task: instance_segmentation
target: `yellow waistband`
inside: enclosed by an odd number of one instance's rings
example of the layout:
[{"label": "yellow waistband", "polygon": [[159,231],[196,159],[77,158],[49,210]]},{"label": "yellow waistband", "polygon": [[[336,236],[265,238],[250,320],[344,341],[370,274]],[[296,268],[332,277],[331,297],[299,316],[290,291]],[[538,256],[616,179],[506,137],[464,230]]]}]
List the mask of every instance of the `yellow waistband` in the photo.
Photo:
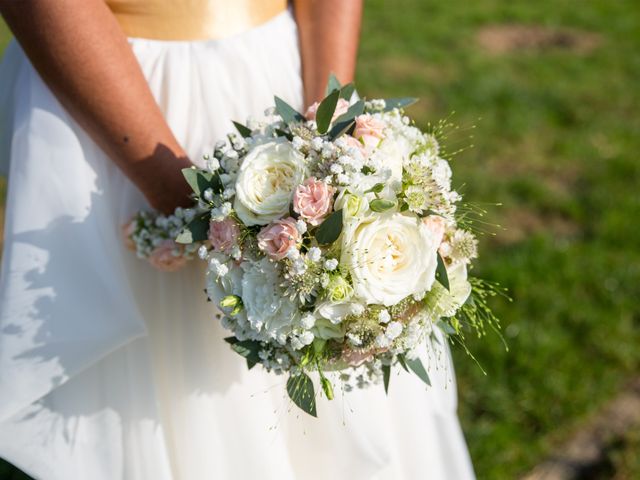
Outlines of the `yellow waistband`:
[{"label": "yellow waistband", "polygon": [[243,32],[268,21],[287,8],[287,0],[105,0],[127,36],[160,40],[179,40],[186,41],[219,39]]}]

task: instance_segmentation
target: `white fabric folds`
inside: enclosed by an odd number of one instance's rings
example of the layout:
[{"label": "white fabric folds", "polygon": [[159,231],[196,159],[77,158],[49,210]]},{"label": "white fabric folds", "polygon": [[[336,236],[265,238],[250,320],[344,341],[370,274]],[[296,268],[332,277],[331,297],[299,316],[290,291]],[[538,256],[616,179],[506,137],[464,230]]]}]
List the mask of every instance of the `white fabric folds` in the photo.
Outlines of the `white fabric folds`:
[{"label": "white fabric folds", "polygon": [[[0,72],[0,166],[9,170],[9,186],[0,292],[0,455],[38,479],[146,480],[275,479],[465,479],[474,477],[456,415],[456,389],[447,348],[432,350],[429,360],[434,387],[427,390],[418,378],[402,372],[392,377],[389,397],[381,388],[343,394],[337,390],[335,402],[319,401],[319,420],[292,409],[284,391],[285,378],[269,375],[257,368],[251,370],[221,339],[226,336],[203,293],[203,270],[198,261],[178,273],[159,273],[124,248],[119,227],[138,209],[148,208],[142,196],[61,107],[14,42],[7,51]],[[174,133],[194,160],[232,129],[231,120],[243,121],[270,106],[274,94],[302,109],[302,89],[296,27],[289,11],[248,32],[219,41],[172,42],[132,39],[131,44],[151,88]]]}]

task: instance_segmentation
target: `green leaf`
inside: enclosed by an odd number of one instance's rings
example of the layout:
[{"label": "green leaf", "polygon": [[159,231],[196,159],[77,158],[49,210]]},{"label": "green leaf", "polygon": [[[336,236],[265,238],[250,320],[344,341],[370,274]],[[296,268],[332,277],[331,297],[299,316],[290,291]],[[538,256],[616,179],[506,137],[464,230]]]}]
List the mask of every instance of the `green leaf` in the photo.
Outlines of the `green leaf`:
[{"label": "green leaf", "polygon": [[234,343],[229,342],[227,343],[231,343],[231,347],[234,351],[242,356],[246,358],[248,369],[252,369],[256,364],[260,362],[260,358],[258,352],[262,349],[260,342],[252,340],[247,340],[239,341],[234,337],[230,337],[236,340]]},{"label": "green leaf", "polygon": [[405,371],[409,372],[408,366],[406,362],[405,358],[403,354],[398,354],[397,357],[398,361],[402,367]]},{"label": "green leaf", "polygon": [[206,190],[210,188],[215,192],[221,191],[222,185],[218,176],[218,175],[199,169],[193,167],[182,169],[182,173],[185,179],[196,195],[201,198]]},{"label": "green leaf", "polygon": [[276,113],[282,117],[285,123],[289,124],[295,122],[301,122],[305,121],[304,116],[298,112],[292,107],[279,97],[275,96],[274,99],[275,101]]},{"label": "green leaf", "polygon": [[439,320],[436,324],[443,332],[449,335],[456,335],[457,331],[449,324],[449,322],[443,320]]},{"label": "green leaf", "polygon": [[337,240],[341,233],[343,225],[343,214],[342,209],[335,211],[326,219],[324,221],[315,232],[315,237],[319,244],[325,245],[332,243]]},{"label": "green leaf", "polygon": [[185,244],[189,244],[206,240],[208,236],[210,216],[210,212],[204,212],[193,219],[189,224],[184,227],[175,239],[176,243]]},{"label": "green leaf", "polygon": [[308,375],[301,373],[301,374],[289,377],[286,387],[288,395],[297,406],[310,415],[317,417],[315,397],[315,392],[312,380]]},{"label": "green leaf", "polygon": [[396,206],[396,202],[391,200],[383,199],[375,199],[370,202],[369,206],[372,211],[380,213],[391,209]]},{"label": "green leaf", "polygon": [[383,183],[378,183],[364,193],[375,193],[377,194],[382,192],[383,189],[384,191],[385,184]]},{"label": "green leaf", "polygon": [[359,100],[351,105],[349,107],[346,112],[337,118],[335,122],[340,122],[346,120],[353,120],[358,116],[364,114],[364,106],[365,104],[363,100]]},{"label": "green leaf", "polygon": [[293,135],[290,133],[281,129],[276,128],[274,130],[277,136],[281,137],[285,137],[286,139],[290,141],[293,139]]},{"label": "green leaf", "polygon": [[322,353],[327,343],[327,339],[315,338],[313,341],[313,350],[316,356],[320,356]]},{"label": "green leaf", "polygon": [[333,140],[337,139],[343,134],[347,133],[355,127],[355,119],[345,121],[341,122],[335,122],[328,135]]},{"label": "green leaf", "polygon": [[322,101],[318,107],[316,114],[316,122],[319,134],[323,134],[327,132],[331,123],[332,118],[336,108],[340,93],[339,90],[335,90],[324,99]]},{"label": "green leaf", "polygon": [[413,97],[407,97],[403,98],[399,98],[385,99],[385,106],[384,111],[388,111],[392,110],[396,108],[405,108],[417,102],[420,99]]},{"label": "green leaf", "polygon": [[246,138],[251,136],[252,131],[246,126],[238,122],[234,121],[232,121],[232,122],[236,129],[240,134],[241,136]]},{"label": "green leaf", "polygon": [[411,360],[406,360],[407,365],[423,382],[429,386],[431,386],[430,378],[420,359],[418,358]]},{"label": "green leaf", "polygon": [[446,266],[439,252],[437,252],[437,259],[436,278],[441,285],[449,291],[450,287]]},{"label": "green leaf", "polygon": [[383,380],[385,392],[387,395],[388,393],[389,384],[390,380],[391,366],[389,365],[382,365]]},{"label": "green leaf", "polygon": [[330,73],[328,80],[327,86],[325,92],[325,96],[327,96],[331,93],[336,90],[340,90],[341,89],[341,85],[334,73]]},{"label": "green leaf", "polygon": [[358,116],[363,114],[364,110],[364,101],[360,100],[349,107],[346,112],[335,120],[334,124],[329,133],[330,139],[335,139],[347,132],[353,127],[355,126],[355,118]]},{"label": "green leaf", "polygon": [[353,83],[349,83],[341,88],[340,91],[340,98],[342,98],[346,100],[350,100],[355,90],[355,86]]}]

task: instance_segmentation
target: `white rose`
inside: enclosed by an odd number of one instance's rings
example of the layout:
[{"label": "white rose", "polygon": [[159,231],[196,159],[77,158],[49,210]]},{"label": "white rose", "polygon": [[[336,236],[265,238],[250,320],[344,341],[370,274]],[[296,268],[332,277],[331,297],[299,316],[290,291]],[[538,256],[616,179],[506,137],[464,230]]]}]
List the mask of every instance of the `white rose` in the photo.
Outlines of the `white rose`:
[{"label": "white rose", "polygon": [[345,224],[343,242],[341,263],[349,268],[353,283],[356,298],[360,298],[368,304],[380,304],[391,306],[411,295],[418,295],[430,290],[434,282],[437,263],[437,240],[428,228],[416,217],[400,213],[388,213],[378,216],[371,216],[363,219],[359,223]]},{"label": "white rose", "polygon": [[299,324],[300,314],[296,305],[285,295],[280,286],[282,279],[277,270],[276,265],[267,258],[261,260],[256,262],[245,262],[241,265],[244,271],[241,284],[241,295],[247,320],[254,331],[259,332],[259,337],[265,340],[275,339],[280,335],[287,335],[294,324]]},{"label": "white rose", "polygon": [[285,139],[280,138],[272,141],[260,144],[254,147],[243,160],[235,186],[236,192],[234,207],[240,220],[246,225],[265,225],[287,214],[296,187],[303,182],[306,176],[306,169],[303,156],[292,148],[291,144]]}]

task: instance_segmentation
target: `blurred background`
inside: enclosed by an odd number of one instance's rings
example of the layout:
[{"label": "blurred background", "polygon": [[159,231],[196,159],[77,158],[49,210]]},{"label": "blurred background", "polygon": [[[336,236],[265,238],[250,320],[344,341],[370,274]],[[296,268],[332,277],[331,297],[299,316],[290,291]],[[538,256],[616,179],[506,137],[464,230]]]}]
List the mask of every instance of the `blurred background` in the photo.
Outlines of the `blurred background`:
[{"label": "blurred background", "polygon": [[[469,348],[487,374],[461,349],[454,349],[459,391],[459,413],[479,479],[521,478],[549,459],[584,461],[572,471],[573,479],[640,479],[640,427],[637,415],[620,413],[637,399],[640,358],[640,14],[638,0],[481,0],[469,1],[401,0],[367,0],[357,78],[361,94],[371,97],[419,96],[420,102],[408,110],[421,127],[447,116],[460,128],[452,132],[448,143],[456,148],[474,145],[453,158],[454,180],[467,201],[487,205],[487,220],[496,234],[482,237],[477,273],[508,288],[515,302],[497,300],[492,304],[502,321],[509,352],[494,333],[482,339],[467,337]],[[0,480],[27,478],[0,461]],[[11,37],[0,22],[0,52]],[[4,203],[5,180],[0,178],[0,206]],[[591,446],[598,454],[589,456]]]}]

